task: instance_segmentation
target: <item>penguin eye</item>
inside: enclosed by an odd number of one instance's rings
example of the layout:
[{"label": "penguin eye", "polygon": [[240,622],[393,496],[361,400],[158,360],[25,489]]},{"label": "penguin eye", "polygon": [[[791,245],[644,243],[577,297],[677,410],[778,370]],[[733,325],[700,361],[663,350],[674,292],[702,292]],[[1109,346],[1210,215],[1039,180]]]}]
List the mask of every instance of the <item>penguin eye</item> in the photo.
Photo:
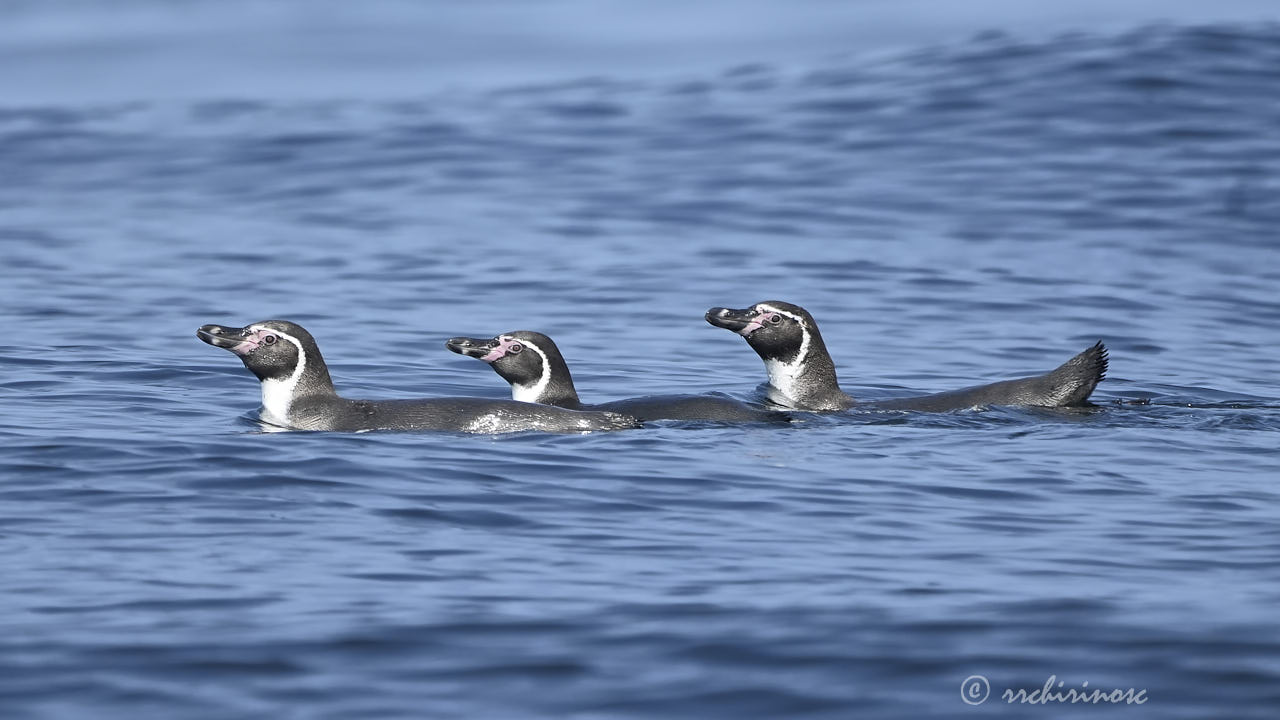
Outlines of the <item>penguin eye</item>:
[{"label": "penguin eye", "polygon": [[517,354],[523,351],[524,348],[521,344],[515,343],[508,348],[508,352],[512,354]]},{"label": "penguin eye", "polygon": [[270,345],[274,344],[277,340],[276,335],[268,334],[262,337],[262,343],[266,345]]},{"label": "penguin eye", "polygon": [[780,315],[771,313],[765,317],[765,321],[770,324],[776,325],[781,323],[782,319]]}]

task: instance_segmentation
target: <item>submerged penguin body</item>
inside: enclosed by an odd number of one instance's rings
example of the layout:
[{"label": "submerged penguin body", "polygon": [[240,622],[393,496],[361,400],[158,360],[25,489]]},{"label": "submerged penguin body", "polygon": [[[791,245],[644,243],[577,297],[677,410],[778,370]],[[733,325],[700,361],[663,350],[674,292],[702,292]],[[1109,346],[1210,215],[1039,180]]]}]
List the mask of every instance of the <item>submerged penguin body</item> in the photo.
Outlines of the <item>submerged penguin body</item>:
[{"label": "submerged penguin body", "polygon": [[1106,348],[1099,342],[1049,373],[925,396],[861,403],[840,389],[834,365],[812,316],[803,307],[779,301],[765,301],[744,309],[712,308],[705,314],[708,323],[741,334],[762,359],[770,376],[766,393],[771,401],[789,408],[817,411],[837,411],[852,408],[939,412],[991,405],[1050,407],[1084,406],[1097,384],[1105,377],[1108,361]]},{"label": "submerged penguin body", "polygon": [[703,395],[688,394],[648,396],[588,405],[580,401],[567,364],[555,343],[546,334],[530,331],[515,331],[487,339],[457,337],[445,343],[451,351],[485,361],[511,385],[513,399],[533,403],[620,413],[642,421],[667,420],[737,422],[788,421],[787,414],[751,405],[719,393]]},{"label": "submerged penguin body", "polygon": [[1089,406],[1088,399],[1099,381],[1104,379],[1108,364],[1108,354],[1102,343],[1098,342],[1053,371],[1045,374],[983,385],[918,397],[863,403],[858,406],[869,409],[902,410],[937,412],[993,405],[1043,407],[1080,407]]}]

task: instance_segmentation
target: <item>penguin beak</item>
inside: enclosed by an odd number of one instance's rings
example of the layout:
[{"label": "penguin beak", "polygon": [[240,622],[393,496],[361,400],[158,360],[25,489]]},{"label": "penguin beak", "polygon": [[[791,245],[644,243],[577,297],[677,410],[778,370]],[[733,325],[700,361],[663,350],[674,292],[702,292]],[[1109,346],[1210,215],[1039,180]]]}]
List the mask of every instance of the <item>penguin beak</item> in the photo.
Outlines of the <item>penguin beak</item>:
[{"label": "penguin beak", "polygon": [[247,354],[257,347],[257,343],[248,338],[249,332],[247,328],[233,328],[210,324],[199,328],[196,333],[197,337],[208,344],[228,350],[242,356]]},{"label": "penguin beak", "polygon": [[734,309],[719,307],[714,307],[707,311],[705,318],[711,325],[722,328],[747,336],[762,326],[758,321],[758,315],[753,309]]},{"label": "penguin beak", "polygon": [[448,340],[445,344],[450,351],[477,359],[484,359],[498,344],[497,339],[481,339],[462,337],[456,337]]}]

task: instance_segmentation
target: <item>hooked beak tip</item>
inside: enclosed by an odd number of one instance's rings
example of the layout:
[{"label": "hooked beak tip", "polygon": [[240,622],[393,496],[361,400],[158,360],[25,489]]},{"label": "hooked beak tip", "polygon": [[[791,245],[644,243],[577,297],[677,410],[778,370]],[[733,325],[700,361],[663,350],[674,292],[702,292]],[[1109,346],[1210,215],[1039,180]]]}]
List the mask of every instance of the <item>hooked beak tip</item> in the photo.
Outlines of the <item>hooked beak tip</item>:
[{"label": "hooked beak tip", "polygon": [[250,338],[246,337],[245,330],[240,328],[232,328],[216,325],[205,325],[196,330],[196,336],[207,344],[227,350],[239,355],[243,356],[257,348],[258,344]]},{"label": "hooked beak tip", "polygon": [[751,326],[752,314],[751,310],[737,310],[720,307],[713,307],[707,311],[705,318],[709,324],[738,333]]},{"label": "hooked beak tip", "polygon": [[489,354],[493,347],[492,341],[461,337],[456,337],[448,340],[445,344],[448,349],[455,353],[478,359],[482,359]]}]

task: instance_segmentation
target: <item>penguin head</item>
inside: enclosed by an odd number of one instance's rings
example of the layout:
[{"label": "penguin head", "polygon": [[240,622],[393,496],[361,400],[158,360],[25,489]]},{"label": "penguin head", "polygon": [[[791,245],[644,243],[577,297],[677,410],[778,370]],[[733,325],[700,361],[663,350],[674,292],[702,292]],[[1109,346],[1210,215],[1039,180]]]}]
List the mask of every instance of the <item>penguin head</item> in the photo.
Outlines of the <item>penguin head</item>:
[{"label": "penguin head", "polygon": [[706,312],[705,319],[712,325],[733,331],[743,336],[762,359],[791,365],[803,361],[817,333],[816,324],[811,315],[803,307],[780,301],[762,301],[746,309],[712,308]]},{"label": "penguin head", "polygon": [[813,317],[803,307],[780,301],[763,301],[746,309],[712,308],[704,316],[711,325],[731,330],[743,336],[764,362],[769,378],[769,385],[778,392],[769,392],[770,399],[787,406],[807,409],[824,410],[845,409],[853,403],[852,398],[840,390],[835,368]]},{"label": "penguin head", "polygon": [[240,328],[229,328],[222,325],[205,325],[196,331],[196,336],[210,345],[234,352],[257,379],[287,383],[291,392],[301,384],[319,383],[318,390],[329,384],[329,374],[314,338],[300,325],[283,320],[263,320]]},{"label": "penguin head", "polygon": [[525,331],[517,331],[485,339],[458,337],[446,341],[446,347],[453,352],[479,359],[487,363],[502,377],[513,385],[536,385],[547,372],[547,362],[544,354],[538,346],[538,339],[547,339],[542,334]]},{"label": "penguin head", "polygon": [[246,367],[261,380],[282,380],[292,375],[303,359],[305,352],[301,336],[314,345],[314,340],[300,326],[283,321],[266,321],[241,328],[233,328],[217,325],[205,325],[197,330],[197,337],[208,344],[226,349],[240,357]]},{"label": "penguin head", "polygon": [[511,384],[513,400],[573,407],[579,404],[568,367],[556,345],[547,335],[532,331],[518,330],[502,334],[489,339],[458,337],[446,341],[446,347],[453,352],[479,359],[489,364],[496,373]]}]

